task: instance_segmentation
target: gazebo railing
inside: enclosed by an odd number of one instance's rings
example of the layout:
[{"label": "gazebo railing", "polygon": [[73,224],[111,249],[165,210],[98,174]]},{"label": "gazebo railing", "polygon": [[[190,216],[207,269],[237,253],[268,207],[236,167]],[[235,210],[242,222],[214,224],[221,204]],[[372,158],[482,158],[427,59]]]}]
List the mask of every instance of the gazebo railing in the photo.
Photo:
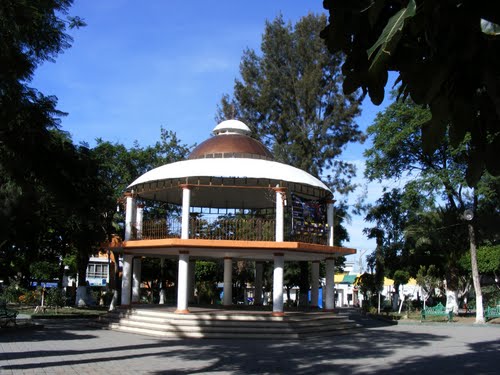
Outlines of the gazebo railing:
[{"label": "gazebo railing", "polygon": [[268,241],[274,241],[275,237],[275,220],[270,219],[250,218],[232,218],[228,219],[217,219],[212,221],[204,219],[199,219],[191,220],[190,225],[190,238],[197,239],[226,240]]},{"label": "gazebo railing", "polygon": [[305,223],[301,222],[303,223],[293,225],[289,222],[285,227],[285,241],[293,241],[326,245],[328,244],[328,230],[329,228],[327,224],[319,223]]},{"label": "gazebo railing", "polygon": [[136,229],[133,232],[133,239],[143,239],[147,240],[152,239],[181,238],[181,218],[174,217],[167,220],[165,219],[152,220],[144,221],[142,225],[142,233],[138,233]]},{"label": "gazebo railing", "polygon": [[[221,219],[191,218],[189,226],[189,239],[229,240],[264,241],[275,241],[275,219],[253,218],[223,218]],[[132,236],[132,240],[142,239],[147,240],[154,239],[181,238],[181,217],[173,217],[168,219],[150,220],[144,221],[142,225],[142,230],[137,231],[137,227],[133,227]],[[326,245],[328,236],[327,226],[322,224],[304,223],[292,226],[291,222],[285,222],[285,241],[298,241],[302,242],[322,244]]]}]

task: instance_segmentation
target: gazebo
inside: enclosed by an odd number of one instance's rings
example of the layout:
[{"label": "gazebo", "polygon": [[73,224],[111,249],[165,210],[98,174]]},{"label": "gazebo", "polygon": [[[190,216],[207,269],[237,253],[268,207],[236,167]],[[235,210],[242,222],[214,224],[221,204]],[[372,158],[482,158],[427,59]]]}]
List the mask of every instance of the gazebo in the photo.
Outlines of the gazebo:
[{"label": "gazebo", "polygon": [[[264,145],[250,136],[250,128],[238,120],[226,120],[213,129],[214,136],[199,144],[185,160],[164,165],[145,173],[129,185],[126,194],[125,239],[120,245],[123,250],[123,266],[121,306],[140,301],[141,259],[145,257],[175,257],[178,261],[177,300],[176,313],[183,314],[189,313],[189,300],[194,290],[194,260],[209,259],[224,259],[223,306],[232,305],[232,262],[239,259],[255,261],[255,305],[262,302],[262,286],[263,262],[273,261],[272,315],[284,316],[283,289],[283,274],[285,261],[312,261],[311,305],[317,306],[319,289],[319,262],[326,262],[326,281],[323,311],[331,311],[334,307],[334,257],[356,253],[354,249],[334,246],[333,224],[334,220],[334,203],[332,191],[320,180],[300,169],[274,161],[272,155]],[[163,219],[144,220],[144,209],[159,202],[177,207],[177,215],[165,215]]]}]

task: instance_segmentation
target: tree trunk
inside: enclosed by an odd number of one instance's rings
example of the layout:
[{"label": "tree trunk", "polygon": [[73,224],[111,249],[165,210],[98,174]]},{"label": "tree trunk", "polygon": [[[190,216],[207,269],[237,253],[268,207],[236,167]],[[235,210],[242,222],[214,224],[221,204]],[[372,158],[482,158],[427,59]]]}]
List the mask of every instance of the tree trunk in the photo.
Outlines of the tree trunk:
[{"label": "tree trunk", "polygon": [[392,309],[393,311],[397,311],[398,310],[399,302],[399,290],[400,286],[398,284],[398,286],[394,288],[395,290],[392,299]]},{"label": "tree trunk", "polygon": [[485,323],[483,306],[482,295],[477,262],[477,252],[476,247],[475,232],[474,227],[470,221],[468,224],[469,238],[470,246],[471,262],[473,283],[475,291],[476,299],[476,318],[475,323]]},{"label": "tree trunk", "polygon": [[309,282],[309,265],[307,261],[299,261],[300,275],[299,283],[300,281],[299,290],[300,293],[298,306],[303,307],[308,307],[308,294],[310,285]]},{"label": "tree trunk", "polygon": [[453,311],[454,315],[458,314],[458,307],[459,309],[458,302],[458,292],[456,289],[447,287],[446,290],[446,311]]},{"label": "tree trunk", "polygon": [[77,264],[78,268],[78,282],[75,303],[76,306],[87,306],[89,303],[88,298],[87,287],[86,274],[87,268],[89,261],[89,257],[80,253],[78,256],[78,260]]},{"label": "tree trunk", "polygon": [[458,276],[460,272],[458,268],[454,259],[450,259],[446,264],[445,281],[446,305],[446,312],[451,311],[455,314],[458,314],[459,310],[458,298],[459,280],[459,276]]}]

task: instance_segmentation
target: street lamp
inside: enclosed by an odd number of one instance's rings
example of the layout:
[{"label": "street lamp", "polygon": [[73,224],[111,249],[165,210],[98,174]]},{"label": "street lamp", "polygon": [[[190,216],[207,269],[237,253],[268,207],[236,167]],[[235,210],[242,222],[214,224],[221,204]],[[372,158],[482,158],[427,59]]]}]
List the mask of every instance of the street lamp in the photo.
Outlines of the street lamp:
[{"label": "street lamp", "polygon": [[466,209],[463,214],[463,218],[467,221],[471,221],[474,217],[474,213],[473,212],[471,209]]}]

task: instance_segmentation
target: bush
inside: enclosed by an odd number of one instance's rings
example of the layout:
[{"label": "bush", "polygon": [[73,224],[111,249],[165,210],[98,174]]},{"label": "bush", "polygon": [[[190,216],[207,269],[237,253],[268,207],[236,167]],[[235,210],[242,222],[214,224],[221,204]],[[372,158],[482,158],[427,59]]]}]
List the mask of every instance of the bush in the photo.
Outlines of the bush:
[{"label": "bush", "polygon": [[495,285],[490,285],[480,288],[482,289],[483,299],[483,304],[485,309],[488,306],[494,307],[495,306],[499,303],[500,303],[500,289]]},{"label": "bush", "polygon": [[3,300],[7,303],[19,303],[20,301],[20,297],[26,293],[27,293],[27,290],[19,286],[19,284],[15,282],[11,282],[10,284],[3,288],[3,292],[1,298]]},{"label": "bush", "polygon": [[45,300],[45,302],[47,306],[60,307],[64,306],[66,301],[66,298],[65,293],[63,289],[55,288],[51,288],[46,291]]},{"label": "bush", "polygon": [[22,304],[33,305],[39,305],[41,301],[41,291],[42,290],[39,289],[35,290],[24,290],[24,293],[18,297],[18,302]]},{"label": "bush", "polygon": [[215,283],[208,281],[202,281],[197,283],[198,303],[203,304],[214,304],[218,300],[218,296],[217,289]]}]

